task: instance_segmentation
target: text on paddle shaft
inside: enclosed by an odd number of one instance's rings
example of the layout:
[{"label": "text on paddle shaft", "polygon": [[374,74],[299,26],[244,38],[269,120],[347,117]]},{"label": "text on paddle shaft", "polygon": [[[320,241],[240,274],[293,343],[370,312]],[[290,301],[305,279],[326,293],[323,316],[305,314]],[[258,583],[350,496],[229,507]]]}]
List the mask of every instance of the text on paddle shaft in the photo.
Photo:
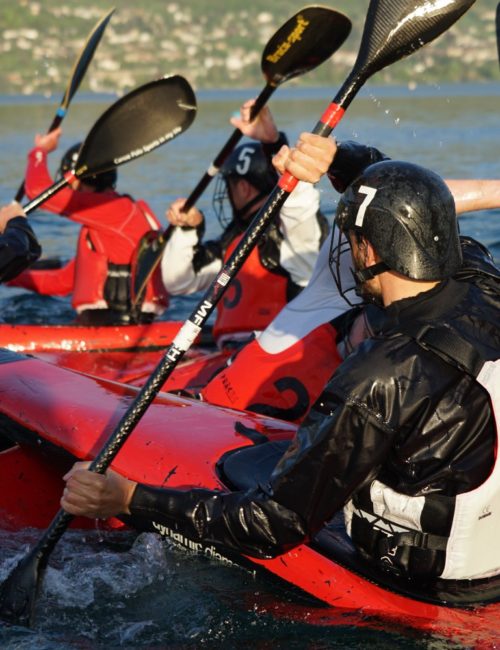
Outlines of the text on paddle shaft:
[{"label": "text on paddle shaft", "polygon": [[174,363],[178,358],[191,347],[201,330],[202,326],[206,320],[214,306],[214,304],[205,299],[198,308],[191,320],[187,320],[183,325],[176,336],[165,356]]},{"label": "text on paddle shaft", "polygon": [[300,41],[305,30],[309,23],[301,14],[297,18],[297,24],[292,31],[283,42],[279,44],[275,51],[271,54],[267,55],[266,60],[272,63],[277,63],[286,53],[295,42]]},{"label": "text on paddle shaft", "polygon": [[205,321],[208,317],[211,309],[213,308],[213,304],[208,300],[204,300],[203,302],[197,310],[192,320],[194,324],[198,326],[202,326]]}]

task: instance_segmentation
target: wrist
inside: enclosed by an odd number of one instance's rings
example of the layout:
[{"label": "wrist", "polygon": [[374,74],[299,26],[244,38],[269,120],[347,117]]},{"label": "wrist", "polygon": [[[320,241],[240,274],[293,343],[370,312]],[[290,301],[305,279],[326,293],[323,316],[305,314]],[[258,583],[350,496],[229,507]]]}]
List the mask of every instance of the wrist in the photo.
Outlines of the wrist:
[{"label": "wrist", "polygon": [[123,514],[131,515],[130,507],[136,487],[137,487],[137,482],[127,479],[124,489]]},{"label": "wrist", "polygon": [[286,136],[283,132],[278,132],[278,138],[273,142],[263,142],[262,145],[263,151],[269,161],[271,160],[274,155],[276,155],[283,145],[288,145],[288,140]]}]

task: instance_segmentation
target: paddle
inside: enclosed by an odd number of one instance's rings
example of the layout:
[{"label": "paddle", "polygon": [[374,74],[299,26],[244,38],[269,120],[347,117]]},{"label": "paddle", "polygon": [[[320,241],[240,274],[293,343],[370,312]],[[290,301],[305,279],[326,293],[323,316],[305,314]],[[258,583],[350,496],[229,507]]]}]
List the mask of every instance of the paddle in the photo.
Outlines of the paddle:
[{"label": "paddle", "polygon": [[103,172],[130,161],[151,151],[180,134],[190,126],[196,114],[196,101],[192,88],[182,76],[172,75],[144,84],[121,98],[108,108],[95,123],[81,147],[73,172],[67,172],[64,176],[23,207],[27,215],[60,190],[75,180]]},{"label": "paddle", "polygon": [[[69,81],[60,105],[48,130],[49,133],[57,128],[61,123],[65,116],[72,98],[76,92],[92,59],[106,27],[115,10],[114,8],[101,19],[98,22],[90,33],[81,51],[74,64]],[[14,199],[20,203],[25,193],[24,180],[20,186]]]},{"label": "paddle", "polygon": [[500,2],[497,6],[496,11],[496,33],[497,49],[499,62],[500,64]]},{"label": "paddle", "polygon": [[[278,86],[290,79],[306,73],[315,68],[330,57],[344,42],[351,30],[351,21],[344,15],[329,8],[317,6],[306,6],[284,23],[274,34],[265,47],[262,55],[261,68],[266,80],[266,84],[253,105],[250,120],[254,120]],[[145,288],[150,278],[160,261],[171,230],[170,226],[162,233],[147,234],[141,242],[136,255],[135,271],[132,291],[132,306],[138,309],[142,301]],[[187,211],[195,204],[243,135],[239,129],[235,129],[187,199],[183,209]]]},{"label": "paddle", "polygon": [[[367,79],[377,71],[413,52],[445,31],[472,5],[474,0],[383,0],[371,0],[358,56],[350,74],[316,126],[314,132],[326,137],[341,119],[345,111]],[[269,223],[275,216],[298,181],[287,172],[282,177],[265,205],[252,221],[240,242],[194,311],[183,325],[149,379],[129,406],[105,444],[89,467],[100,474],[105,472],[179,361],[191,345],[226,290],[230,281],[241,267]],[[15,568],[0,590],[0,616],[7,620],[28,624],[32,619],[37,592],[51,552],[73,518],[61,509],[37,544]]]}]

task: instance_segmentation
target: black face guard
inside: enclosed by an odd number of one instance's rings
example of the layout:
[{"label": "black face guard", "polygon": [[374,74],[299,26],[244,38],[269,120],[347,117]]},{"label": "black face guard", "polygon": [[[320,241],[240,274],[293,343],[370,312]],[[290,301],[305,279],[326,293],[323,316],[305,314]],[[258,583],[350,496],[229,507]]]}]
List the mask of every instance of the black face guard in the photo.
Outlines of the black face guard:
[{"label": "black face guard", "polygon": [[[360,302],[352,296],[357,294],[356,289],[357,287],[354,274],[352,267],[352,257],[350,244],[347,238],[338,226],[334,224],[332,231],[329,258],[329,267],[339,294],[350,306],[354,306]],[[342,266],[341,261],[346,259],[346,255],[351,261],[351,275],[350,282],[345,271],[345,262]]]},{"label": "black face guard", "polygon": [[235,207],[229,183],[229,178],[225,177],[221,173],[216,178],[212,202],[213,210],[222,228],[226,229],[233,220],[245,227],[253,214],[250,210],[268,195],[264,192],[260,192],[251,200],[239,209]]},{"label": "black face guard", "polygon": [[[359,305],[359,297],[364,302],[378,302],[375,298],[363,291],[363,287],[364,283],[381,273],[390,269],[385,262],[379,262],[369,267],[358,270],[353,268],[352,253],[348,238],[339,227],[335,223],[332,233],[329,260],[329,264],[331,272],[339,293],[342,297],[349,305],[354,306]],[[350,259],[349,272],[346,272],[346,259]]]},{"label": "black face guard", "polygon": [[219,173],[215,180],[214,190],[212,198],[212,208],[222,228],[225,229],[232,222],[234,211],[226,179]]}]

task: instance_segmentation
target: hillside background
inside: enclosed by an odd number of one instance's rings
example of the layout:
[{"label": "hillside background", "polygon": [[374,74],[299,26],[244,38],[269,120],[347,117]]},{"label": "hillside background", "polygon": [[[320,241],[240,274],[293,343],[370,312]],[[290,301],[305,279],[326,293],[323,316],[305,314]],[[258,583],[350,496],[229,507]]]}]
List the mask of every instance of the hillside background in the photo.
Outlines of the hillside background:
[{"label": "hillside background", "polygon": [[[1,94],[59,94],[63,92],[75,59],[95,23],[114,6],[116,10],[108,26],[81,87],[81,91],[122,94],[141,83],[166,74],[183,74],[195,88],[261,87],[264,81],[260,65],[263,47],[273,33],[306,3],[294,0],[190,0],[151,0],[112,2],[89,0],[84,3],[50,0],[35,2],[24,0],[0,0],[1,51],[0,80]],[[497,0],[477,0],[469,12],[444,35],[415,54],[377,74],[376,84],[407,84],[411,86],[434,83],[499,81],[499,67],[494,25]],[[347,14],[353,23],[351,35],[334,57],[309,74],[287,83],[316,86],[342,83],[355,60],[369,0],[336,0],[335,4],[323,3]]]}]

